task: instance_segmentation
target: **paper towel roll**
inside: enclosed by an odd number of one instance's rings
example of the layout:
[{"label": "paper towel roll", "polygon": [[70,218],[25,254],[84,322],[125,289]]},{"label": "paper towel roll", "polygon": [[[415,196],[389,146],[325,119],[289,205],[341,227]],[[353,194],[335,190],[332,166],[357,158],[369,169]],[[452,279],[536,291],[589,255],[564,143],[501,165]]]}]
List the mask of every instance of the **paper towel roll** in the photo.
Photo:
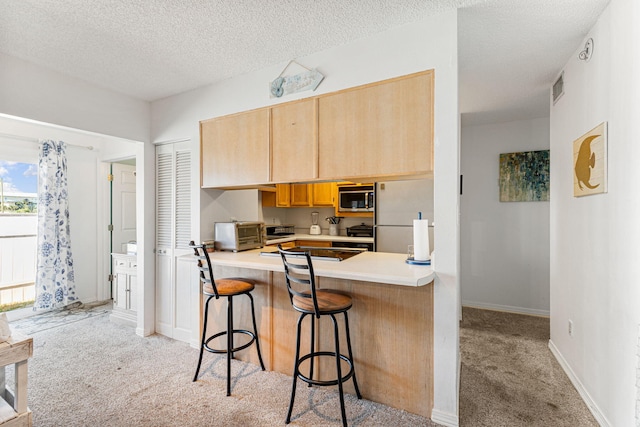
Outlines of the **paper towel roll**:
[{"label": "paper towel roll", "polygon": [[414,253],[414,260],[419,261],[424,261],[429,260],[430,249],[429,244],[428,219],[413,219],[413,231]]}]

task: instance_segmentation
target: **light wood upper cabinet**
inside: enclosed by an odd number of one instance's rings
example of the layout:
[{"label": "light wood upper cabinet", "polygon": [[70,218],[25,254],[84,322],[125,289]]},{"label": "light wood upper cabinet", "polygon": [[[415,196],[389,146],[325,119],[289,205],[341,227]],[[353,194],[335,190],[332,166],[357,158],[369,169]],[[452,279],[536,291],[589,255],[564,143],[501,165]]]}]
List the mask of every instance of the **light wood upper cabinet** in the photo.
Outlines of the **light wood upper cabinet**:
[{"label": "light wood upper cabinet", "polygon": [[430,173],[433,169],[433,151],[432,147],[433,123],[433,71],[428,71],[406,77],[402,77],[319,97],[318,113],[319,179],[338,179],[362,177],[412,175]]},{"label": "light wood upper cabinet", "polygon": [[[228,188],[256,187],[268,183],[293,183],[323,181],[389,179],[432,174],[433,167],[433,70],[422,72],[315,97],[208,120],[201,122],[201,187]],[[302,203],[303,187],[290,203]],[[324,199],[317,206],[328,205]],[[315,202],[309,196],[308,206]]]},{"label": "light wood upper cabinet", "polygon": [[217,118],[201,122],[201,187],[237,187],[264,184],[270,181],[269,167],[270,139],[269,141],[270,130],[269,109],[261,109]]},{"label": "light wood upper cabinet", "polygon": [[272,153],[271,160],[271,182],[294,182],[307,181],[317,178],[317,149],[316,106],[318,101],[314,98],[274,106],[271,110]]},{"label": "light wood upper cabinet", "polygon": [[336,189],[337,187],[335,183],[327,182],[329,183],[314,183],[312,186],[312,206],[321,206],[334,207],[334,194],[337,190]]}]

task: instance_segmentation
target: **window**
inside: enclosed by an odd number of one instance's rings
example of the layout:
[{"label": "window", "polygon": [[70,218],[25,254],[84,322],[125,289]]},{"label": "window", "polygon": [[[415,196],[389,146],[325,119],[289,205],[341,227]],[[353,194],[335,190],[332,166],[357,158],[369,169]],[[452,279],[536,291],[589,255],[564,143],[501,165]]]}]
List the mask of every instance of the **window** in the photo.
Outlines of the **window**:
[{"label": "window", "polygon": [[0,213],[9,214],[30,214],[37,213],[37,175],[38,173],[36,164],[15,162],[0,160]]},{"label": "window", "polygon": [[34,286],[36,266],[37,231],[37,185],[38,173],[37,164],[4,160],[0,160],[0,266],[0,312],[32,304],[34,297]]}]

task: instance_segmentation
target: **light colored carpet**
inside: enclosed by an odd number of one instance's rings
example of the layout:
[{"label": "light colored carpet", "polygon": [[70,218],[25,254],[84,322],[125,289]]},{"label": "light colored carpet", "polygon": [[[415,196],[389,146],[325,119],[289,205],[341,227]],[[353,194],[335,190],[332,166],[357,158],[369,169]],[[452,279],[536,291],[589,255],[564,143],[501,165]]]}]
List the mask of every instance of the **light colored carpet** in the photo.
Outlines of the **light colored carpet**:
[{"label": "light colored carpet", "polygon": [[534,426],[573,427],[594,426],[598,425],[548,347],[550,326],[547,318],[476,309],[464,307],[460,333],[460,342],[462,365],[460,399],[460,425],[477,427],[488,426],[530,427]]},{"label": "light colored carpet", "polygon": [[42,312],[35,312],[31,315],[11,322],[12,329],[29,336],[36,332],[54,328],[66,324],[86,319],[87,318],[111,312],[111,302],[98,302],[87,304],[77,301],[63,308]]},{"label": "light colored carpet", "polygon": [[[292,378],[273,372],[263,372],[255,365],[233,361],[232,397],[225,397],[225,358],[206,353],[199,381],[191,382],[199,352],[186,344],[160,336],[143,338],[135,335],[133,328],[108,321],[109,307],[88,305],[50,313],[10,323],[12,328],[34,337],[34,355],[29,363],[29,406],[36,426],[284,426]],[[515,426],[598,426],[548,348],[549,319],[468,308],[464,307],[461,328],[461,352],[460,427]],[[337,394],[330,388],[309,388],[299,382],[291,426],[332,426],[341,424]],[[347,395],[347,414],[350,426],[438,426],[427,419]],[[7,381],[12,381],[12,370],[7,370]]]},{"label": "light colored carpet", "polygon": [[[133,328],[108,321],[108,311],[65,323],[31,334],[34,340],[34,354],[29,363],[29,383],[28,398],[35,426],[261,426],[284,426],[292,379],[288,376],[260,370],[256,365],[232,361],[232,397],[225,396],[225,356],[205,354],[199,381],[191,382],[199,352],[183,343],[157,335],[145,338],[136,336]],[[310,388],[299,383],[291,426],[326,426],[341,425],[337,393],[331,388]],[[346,395],[349,426],[435,426],[429,419]]]}]

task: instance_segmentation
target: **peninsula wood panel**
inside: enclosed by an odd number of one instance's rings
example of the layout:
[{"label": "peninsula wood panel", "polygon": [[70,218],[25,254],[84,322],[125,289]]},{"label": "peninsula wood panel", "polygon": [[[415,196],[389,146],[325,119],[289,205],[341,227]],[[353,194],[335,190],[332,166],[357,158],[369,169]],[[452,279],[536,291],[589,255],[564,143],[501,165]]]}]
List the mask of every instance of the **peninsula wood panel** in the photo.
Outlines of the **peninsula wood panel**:
[{"label": "peninsula wood panel", "polygon": [[433,172],[433,71],[428,71],[342,91],[319,97],[318,113],[319,179],[337,179],[380,176],[418,175]]},{"label": "peninsula wood panel", "polygon": [[269,109],[261,109],[217,118],[201,122],[201,183],[202,187],[222,188],[227,187],[257,185],[269,182],[270,130]]},{"label": "peninsula wood panel", "polygon": [[[431,416],[433,404],[433,284],[415,287],[320,277],[316,279],[319,288],[342,290],[353,297],[353,306],[348,312],[357,379],[363,398],[427,417]],[[261,348],[266,368],[292,376],[295,355],[296,330],[299,314],[291,305],[283,273],[243,268],[214,266],[215,277],[248,277],[258,281],[254,294]],[[316,324],[315,351],[334,350],[333,326],[330,318],[323,316]],[[251,329],[249,298],[237,296],[234,300],[234,328]],[[210,309],[210,332],[221,330],[226,324],[226,301],[217,300]],[[315,372],[322,379],[329,379],[335,372],[334,360],[324,357],[316,365]],[[303,323],[301,338],[301,355],[310,351],[310,328],[311,316],[307,316]],[[235,354],[237,358],[258,364],[255,346]],[[341,353],[347,354],[343,315],[338,315]],[[210,354],[203,359],[203,372],[213,359]],[[345,392],[356,394],[349,380],[345,385]],[[308,362],[301,366],[303,374],[308,375]],[[347,371],[343,362],[343,372]]]},{"label": "peninsula wood panel", "polygon": [[316,119],[317,113],[316,106],[318,101],[314,98],[278,105],[271,108],[272,153],[271,160],[271,182],[296,182],[305,181],[317,178],[317,134]]},{"label": "peninsula wood panel", "polygon": [[[255,289],[251,293],[254,300],[257,328],[263,360],[267,369],[272,370],[271,354],[269,350],[272,345],[271,340],[271,307],[272,303],[271,280],[271,273],[267,271],[250,269],[242,269],[234,267],[219,266],[213,265],[214,278],[241,277],[252,279],[256,281]],[[207,331],[207,336],[226,330],[227,298],[222,297],[216,301],[215,297],[209,302],[209,315]],[[243,295],[233,297],[234,329],[242,329],[253,331],[250,301],[248,297]],[[234,354],[236,359],[250,362],[259,366],[259,362],[256,345],[253,345]],[[201,374],[205,372],[207,366],[215,360],[213,355],[205,350]],[[215,348],[226,349],[226,336],[221,336],[209,344]],[[234,347],[247,342],[249,337],[243,334],[234,334]],[[201,319],[203,319],[205,296],[201,294]],[[202,329],[202,321],[199,328]]]},{"label": "peninsula wood panel", "polygon": [[[296,333],[297,323],[300,313],[294,309],[291,303],[284,274],[285,273],[273,272],[272,277],[273,302],[272,311],[272,338],[271,357],[273,361],[272,370],[292,376],[294,364],[295,356]],[[310,346],[310,323],[314,318],[311,316],[307,316],[303,322],[301,337],[301,354],[305,354],[309,352]]]},{"label": "peninsula wood panel", "polygon": [[[406,287],[400,288],[384,284],[319,277],[320,288],[341,290],[353,297],[353,306],[348,312],[356,374],[359,388],[364,398],[430,418],[433,405],[433,285],[412,288]],[[331,319],[324,315],[318,328],[320,349],[331,351],[334,347],[333,327]],[[335,372],[335,364],[325,358],[320,364],[320,374],[328,379]],[[348,354],[344,329],[343,315],[338,315],[341,354]],[[345,387],[345,392],[356,393],[350,380]]]}]

